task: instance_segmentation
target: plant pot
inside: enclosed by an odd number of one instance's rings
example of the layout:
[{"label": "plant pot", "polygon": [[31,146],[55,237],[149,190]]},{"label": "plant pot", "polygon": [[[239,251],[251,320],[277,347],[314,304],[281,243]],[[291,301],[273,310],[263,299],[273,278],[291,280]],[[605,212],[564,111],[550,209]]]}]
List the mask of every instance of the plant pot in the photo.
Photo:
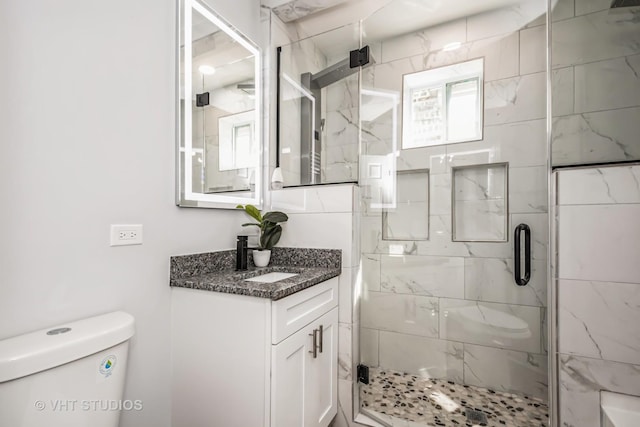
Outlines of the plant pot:
[{"label": "plant pot", "polygon": [[266,267],[269,263],[271,254],[271,250],[253,250],[253,261],[255,266],[258,267]]}]

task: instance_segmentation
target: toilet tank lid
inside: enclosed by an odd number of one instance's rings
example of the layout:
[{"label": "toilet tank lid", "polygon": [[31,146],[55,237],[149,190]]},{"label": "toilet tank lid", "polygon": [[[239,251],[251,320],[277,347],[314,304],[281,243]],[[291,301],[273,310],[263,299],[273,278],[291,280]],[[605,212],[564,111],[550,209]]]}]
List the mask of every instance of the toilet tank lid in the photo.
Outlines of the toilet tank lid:
[{"label": "toilet tank lid", "polygon": [[52,327],[6,339],[0,341],[0,383],[5,382],[59,366],[98,352],[126,341],[134,335],[134,317],[127,313],[118,311],[85,319],[69,322]]}]

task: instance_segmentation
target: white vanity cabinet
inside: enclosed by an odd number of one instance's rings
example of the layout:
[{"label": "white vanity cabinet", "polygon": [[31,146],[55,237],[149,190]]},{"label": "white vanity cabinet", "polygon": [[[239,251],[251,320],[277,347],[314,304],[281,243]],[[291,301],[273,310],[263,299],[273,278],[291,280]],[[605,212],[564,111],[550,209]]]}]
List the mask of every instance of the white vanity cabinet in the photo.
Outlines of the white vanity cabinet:
[{"label": "white vanity cabinet", "polygon": [[255,297],[172,287],[172,425],[176,427],[263,427],[326,427],[337,413],[338,281],[336,277],[276,301]]}]

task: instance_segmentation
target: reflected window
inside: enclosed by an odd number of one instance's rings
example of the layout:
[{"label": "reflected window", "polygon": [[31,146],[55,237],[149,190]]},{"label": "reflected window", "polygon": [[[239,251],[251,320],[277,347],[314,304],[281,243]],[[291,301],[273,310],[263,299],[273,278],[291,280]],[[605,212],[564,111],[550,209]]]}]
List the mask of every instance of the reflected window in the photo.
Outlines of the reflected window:
[{"label": "reflected window", "polygon": [[258,147],[254,144],[254,128],[253,111],[248,111],[242,113],[221,117],[218,124],[220,134],[219,139],[219,171],[228,171],[254,167],[254,162],[255,154]]}]

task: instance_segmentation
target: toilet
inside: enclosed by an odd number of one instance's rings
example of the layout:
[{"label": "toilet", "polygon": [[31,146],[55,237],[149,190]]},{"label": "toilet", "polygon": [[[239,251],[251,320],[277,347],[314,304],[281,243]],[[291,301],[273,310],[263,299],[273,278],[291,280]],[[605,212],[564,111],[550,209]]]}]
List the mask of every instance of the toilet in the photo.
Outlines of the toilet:
[{"label": "toilet", "polygon": [[130,314],[119,311],[72,322],[10,338],[0,341],[0,426],[41,427],[118,427],[120,411],[141,409],[141,402],[122,401],[126,369],[129,340],[134,335],[134,319]]},{"label": "toilet", "polygon": [[448,307],[445,312],[442,328],[446,331],[451,330],[463,330],[467,333],[483,339],[491,341],[495,344],[502,347],[511,347],[522,340],[526,340],[532,338],[532,333],[527,322],[515,315],[497,310],[485,305],[479,304],[475,304],[457,307]]}]

